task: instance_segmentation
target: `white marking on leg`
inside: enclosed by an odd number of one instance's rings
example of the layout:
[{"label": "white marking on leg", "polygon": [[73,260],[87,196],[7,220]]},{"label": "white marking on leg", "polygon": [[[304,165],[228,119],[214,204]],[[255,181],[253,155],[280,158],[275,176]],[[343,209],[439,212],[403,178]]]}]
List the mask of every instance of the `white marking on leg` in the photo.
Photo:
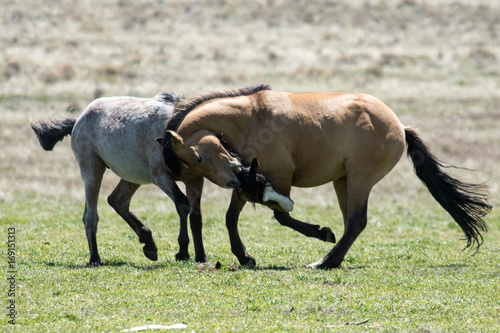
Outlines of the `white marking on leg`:
[{"label": "white marking on leg", "polygon": [[263,195],[263,199],[264,203],[270,201],[274,201],[278,203],[286,212],[289,212],[293,210],[293,208],[294,202],[290,199],[285,196],[280,194],[275,191],[271,185],[267,185],[265,188]]}]

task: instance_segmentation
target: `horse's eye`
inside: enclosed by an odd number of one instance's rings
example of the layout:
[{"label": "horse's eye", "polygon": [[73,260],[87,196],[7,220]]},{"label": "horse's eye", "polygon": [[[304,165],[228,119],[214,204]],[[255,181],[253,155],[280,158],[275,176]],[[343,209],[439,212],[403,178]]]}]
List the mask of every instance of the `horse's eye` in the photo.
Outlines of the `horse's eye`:
[{"label": "horse's eye", "polygon": [[194,155],[196,158],[198,164],[201,164],[202,160],[202,158],[198,151],[193,147],[191,147],[191,149],[194,154]]}]

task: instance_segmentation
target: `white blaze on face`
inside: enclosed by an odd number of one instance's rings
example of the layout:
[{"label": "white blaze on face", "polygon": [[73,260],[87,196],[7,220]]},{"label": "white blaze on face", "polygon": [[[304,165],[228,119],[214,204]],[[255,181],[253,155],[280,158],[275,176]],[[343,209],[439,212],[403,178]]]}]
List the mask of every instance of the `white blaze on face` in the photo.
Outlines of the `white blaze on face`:
[{"label": "white blaze on face", "polygon": [[263,195],[263,199],[264,203],[270,201],[274,201],[278,203],[284,211],[289,212],[293,210],[293,208],[294,202],[290,199],[276,192],[271,185],[267,185],[265,188]]}]

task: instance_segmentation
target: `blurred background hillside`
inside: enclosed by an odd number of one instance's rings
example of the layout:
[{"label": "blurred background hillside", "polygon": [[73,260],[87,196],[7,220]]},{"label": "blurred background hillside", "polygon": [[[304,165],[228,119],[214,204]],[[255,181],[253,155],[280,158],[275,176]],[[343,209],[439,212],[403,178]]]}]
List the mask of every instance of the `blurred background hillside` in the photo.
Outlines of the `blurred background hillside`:
[{"label": "blurred background hillside", "polygon": [[[127,0],[93,1],[4,1],[0,16],[2,31],[0,38],[0,197],[6,199],[13,193],[61,191],[60,185],[81,191],[79,176],[66,141],[50,155],[45,156],[28,127],[30,119],[65,117],[69,111],[76,117],[95,97],[118,95],[152,96],[161,91],[172,91],[187,97],[206,91],[241,87],[257,83],[270,83],[275,89],[290,91],[334,91],[371,93],[386,102],[398,115],[404,124],[418,127],[437,155],[447,162],[481,170],[470,177],[474,180],[488,181],[494,198],[498,193],[500,150],[500,4],[496,1],[401,0],[359,1],[204,1],[132,1]],[[385,188],[404,192],[407,188],[406,175],[413,174],[408,163],[398,169]]]}]

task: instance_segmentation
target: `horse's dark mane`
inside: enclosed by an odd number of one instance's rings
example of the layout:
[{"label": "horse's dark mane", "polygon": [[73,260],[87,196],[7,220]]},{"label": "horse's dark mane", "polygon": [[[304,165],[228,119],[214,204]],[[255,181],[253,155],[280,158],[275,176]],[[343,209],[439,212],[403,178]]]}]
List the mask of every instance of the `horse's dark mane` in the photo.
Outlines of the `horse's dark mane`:
[{"label": "horse's dark mane", "polygon": [[162,93],[158,93],[154,98],[165,102],[174,103],[180,102],[182,99],[182,97],[177,96],[175,93],[171,92],[160,92]]},{"label": "horse's dark mane", "polygon": [[201,104],[207,101],[218,98],[226,98],[242,96],[248,96],[264,90],[270,90],[271,86],[267,84],[261,84],[243,88],[224,91],[217,91],[205,93],[194,97],[182,100],[175,105],[174,113],[172,117],[168,120],[166,130],[177,130],[180,124],[188,113],[196,107]]},{"label": "horse's dark mane", "polygon": [[261,84],[248,87],[223,91],[218,91],[206,93],[190,98],[178,101],[175,105],[174,112],[167,122],[165,132],[163,139],[163,152],[166,165],[167,165],[174,177],[179,177],[181,170],[181,162],[173,150],[171,136],[168,131],[169,130],[176,131],[188,113],[201,104],[208,101],[219,98],[227,98],[243,96],[248,96],[264,90],[270,90],[271,86],[267,84]]},{"label": "horse's dark mane", "polygon": [[221,133],[217,135],[217,137],[226,151],[230,154],[231,157],[236,158],[242,165],[243,163],[243,162],[241,158],[232,148],[229,144],[224,138],[223,133]]}]

